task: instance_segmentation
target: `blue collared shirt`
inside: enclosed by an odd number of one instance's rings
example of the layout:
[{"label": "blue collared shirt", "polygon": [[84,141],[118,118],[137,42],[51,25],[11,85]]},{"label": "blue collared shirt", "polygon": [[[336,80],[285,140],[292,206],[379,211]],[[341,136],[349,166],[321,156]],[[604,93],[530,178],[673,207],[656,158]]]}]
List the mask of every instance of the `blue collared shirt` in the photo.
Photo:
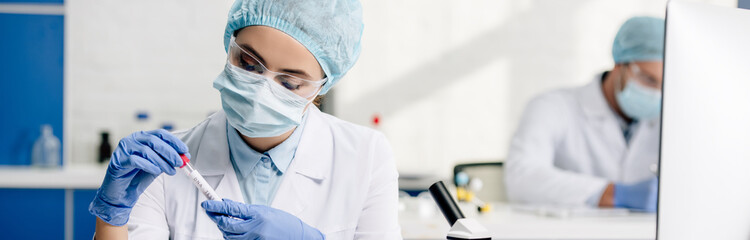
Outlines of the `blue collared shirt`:
[{"label": "blue collared shirt", "polygon": [[620,126],[624,136],[626,144],[630,145],[628,144],[631,142],[629,142],[635,131],[638,123],[638,120],[634,119],[633,118],[629,124],[625,119],[624,119],[618,115],[616,115],[617,121]]},{"label": "blue collared shirt", "polygon": [[227,121],[227,135],[230,153],[230,159],[236,174],[246,203],[251,204],[270,205],[283,176],[293,159],[300,140],[306,117],[306,113],[301,120],[302,124],[296,128],[290,136],[280,144],[273,148],[263,153],[258,152],[245,143],[238,132]]}]

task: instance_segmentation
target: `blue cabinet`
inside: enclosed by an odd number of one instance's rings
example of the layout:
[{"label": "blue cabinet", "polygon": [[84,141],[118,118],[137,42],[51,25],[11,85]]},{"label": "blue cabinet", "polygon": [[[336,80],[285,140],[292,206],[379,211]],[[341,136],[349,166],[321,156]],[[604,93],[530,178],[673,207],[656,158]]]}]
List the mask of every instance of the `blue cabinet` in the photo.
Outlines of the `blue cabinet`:
[{"label": "blue cabinet", "polygon": [[14,14],[0,13],[0,116],[0,133],[0,165],[26,165],[30,164],[32,144],[40,134],[40,125],[49,123],[53,128],[54,135],[63,140],[63,53],[64,15],[48,15]]},{"label": "blue cabinet", "polygon": [[88,212],[88,207],[90,203],[94,197],[96,190],[73,190],[73,239],[92,239],[95,229],[96,218]]},{"label": "blue cabinet", "polygon": [[[0,226],[0,233],[2,233],[2,239],[65,239],[66,233],[66,225],[71,226],[69,235],[76,239],[91,239],[95,229],[95,217],[88,213],[88,206],[95,194],[96,190],[34,189],[0,189]],[[72,202],[66,202],[66,194],[72,194],[72,200],[67,197]],[[73,221],[66,223],[66,214],[73,214],[69,218]],[[72,206],[72,209],[66,209],[66,206]]]},{"label": "blue cabinet", "polygon": [[65,215],[65,190],[61,189],[0,189],[0,231],[3,239],[64,239]]}]

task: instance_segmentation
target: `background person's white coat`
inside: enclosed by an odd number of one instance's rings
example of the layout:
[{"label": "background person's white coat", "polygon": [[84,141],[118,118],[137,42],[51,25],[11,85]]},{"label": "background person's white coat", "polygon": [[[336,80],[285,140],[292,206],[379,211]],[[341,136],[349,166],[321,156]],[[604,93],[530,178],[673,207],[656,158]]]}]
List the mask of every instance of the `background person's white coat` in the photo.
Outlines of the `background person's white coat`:
[{"label": "background person's white coat", "polygon": [[631,183],[653,177],[650,167],[658,162],[659,148],[660,119],[638,122],[634,127],[629,145],[626,141],[616,115],[605,100],[601,86],[601,74],[591,82],[583,87],[553,91],[539,96],[530,101],[526,108],[516,133],[512,140],[506,165],[506,187],[509,200],[513,202],[539,204],[582,205],[593,196],[598,204],[598,197],[602,193],[608,182],[620,182]]},{"label": "background person's white coat", "polygon": [[[286,172],[270,206],[290,213],[325,234],[327,239],[401,239],[397,216],[398,210],[397,172],[389,144],[383,135],[373,130],[346,122],[320,112],[316,107],[310,107],[306,124],[295,157]],[[140,197],[132,212],[128,226],[130,239],[223,239],[222,234],[200,205],[206,199],[181,170],[174,176],[160,175]],[[220,111],[190,130],[176,134],[188,145],[194,166],[216,190],[221,197],[244,202],[238,181],[229,158],[226,130],[227,124],[224,112]]]}]

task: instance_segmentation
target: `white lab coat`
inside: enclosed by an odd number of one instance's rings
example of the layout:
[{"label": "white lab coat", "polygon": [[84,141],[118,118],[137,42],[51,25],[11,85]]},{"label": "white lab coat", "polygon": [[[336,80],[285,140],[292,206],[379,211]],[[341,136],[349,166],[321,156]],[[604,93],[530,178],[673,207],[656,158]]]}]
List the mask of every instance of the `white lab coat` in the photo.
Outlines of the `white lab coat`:
[{"label": "white lab coat", "polygon": [[[316,107],[310,107],[306,124],[295,157],[283,177],[271,206],[288,212],[325,234],[327,239],[401,239],[397,216],[398,174],[389,144],[382,133],[346,122],[321,112]],[[174,176],[162,175],[155,179],[140,197],[131,214],[128,225],[129,239],[224,239],[218,228],[208,217],[200,204],[207,198],[198,191],[191,181],[181,170]],[[191,129],[175,134],[188,145],[194,166],[216,190],[221,197],[243,202],[243,196],[234,170],[230,161],[226,132],[226,114],[218,112]]]},{"label": "white lab coat", "polygon": [[630,142],[626,142],[615,112],[609,106],[604,97],[601,86],[601,74],[590,83],[583,87],[553,91],[539,96],[530,101],[526,108],[518,129],[512,140],[506,165],[505,181],[509,200],[518,203],[568,205],[598,204],[599,198],[609,182],[620,182],[631,183],[647,179],[655,175],[650,170],[651,165],[658,162],[659,153],[660,119],[655,119],[638,122],[634,127]]}]

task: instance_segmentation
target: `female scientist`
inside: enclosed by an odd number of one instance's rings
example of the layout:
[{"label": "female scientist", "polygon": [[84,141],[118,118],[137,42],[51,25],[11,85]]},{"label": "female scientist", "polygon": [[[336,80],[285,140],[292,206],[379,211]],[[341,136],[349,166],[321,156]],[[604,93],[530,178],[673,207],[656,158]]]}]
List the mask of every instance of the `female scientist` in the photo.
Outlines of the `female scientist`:
[{"label": "female scientist", "polygon": [[[96,239],[132,238],[140,239],[401,239],[397,219],[397,173],[389,144],[383,135],[375,131],[343,121],[319,111],[313,103],[317,96],[324,94],[352,67],[359,54],[362,29],[361,8],[359,2],[348,0],[325,1],[297,0],[238,0],[230,9],[224,37],[228,60],[224,69],[212,84],[220,92],[223,109],[191,129],[173,134],[160,130],[135,133],[121,140],[111,159],[105,178],[89,208],[90,212],[97,217]],[[184,165],[179,154],[191,156],[191,163],[225,201],[208,201],[184,173],[175,169]]]}]

